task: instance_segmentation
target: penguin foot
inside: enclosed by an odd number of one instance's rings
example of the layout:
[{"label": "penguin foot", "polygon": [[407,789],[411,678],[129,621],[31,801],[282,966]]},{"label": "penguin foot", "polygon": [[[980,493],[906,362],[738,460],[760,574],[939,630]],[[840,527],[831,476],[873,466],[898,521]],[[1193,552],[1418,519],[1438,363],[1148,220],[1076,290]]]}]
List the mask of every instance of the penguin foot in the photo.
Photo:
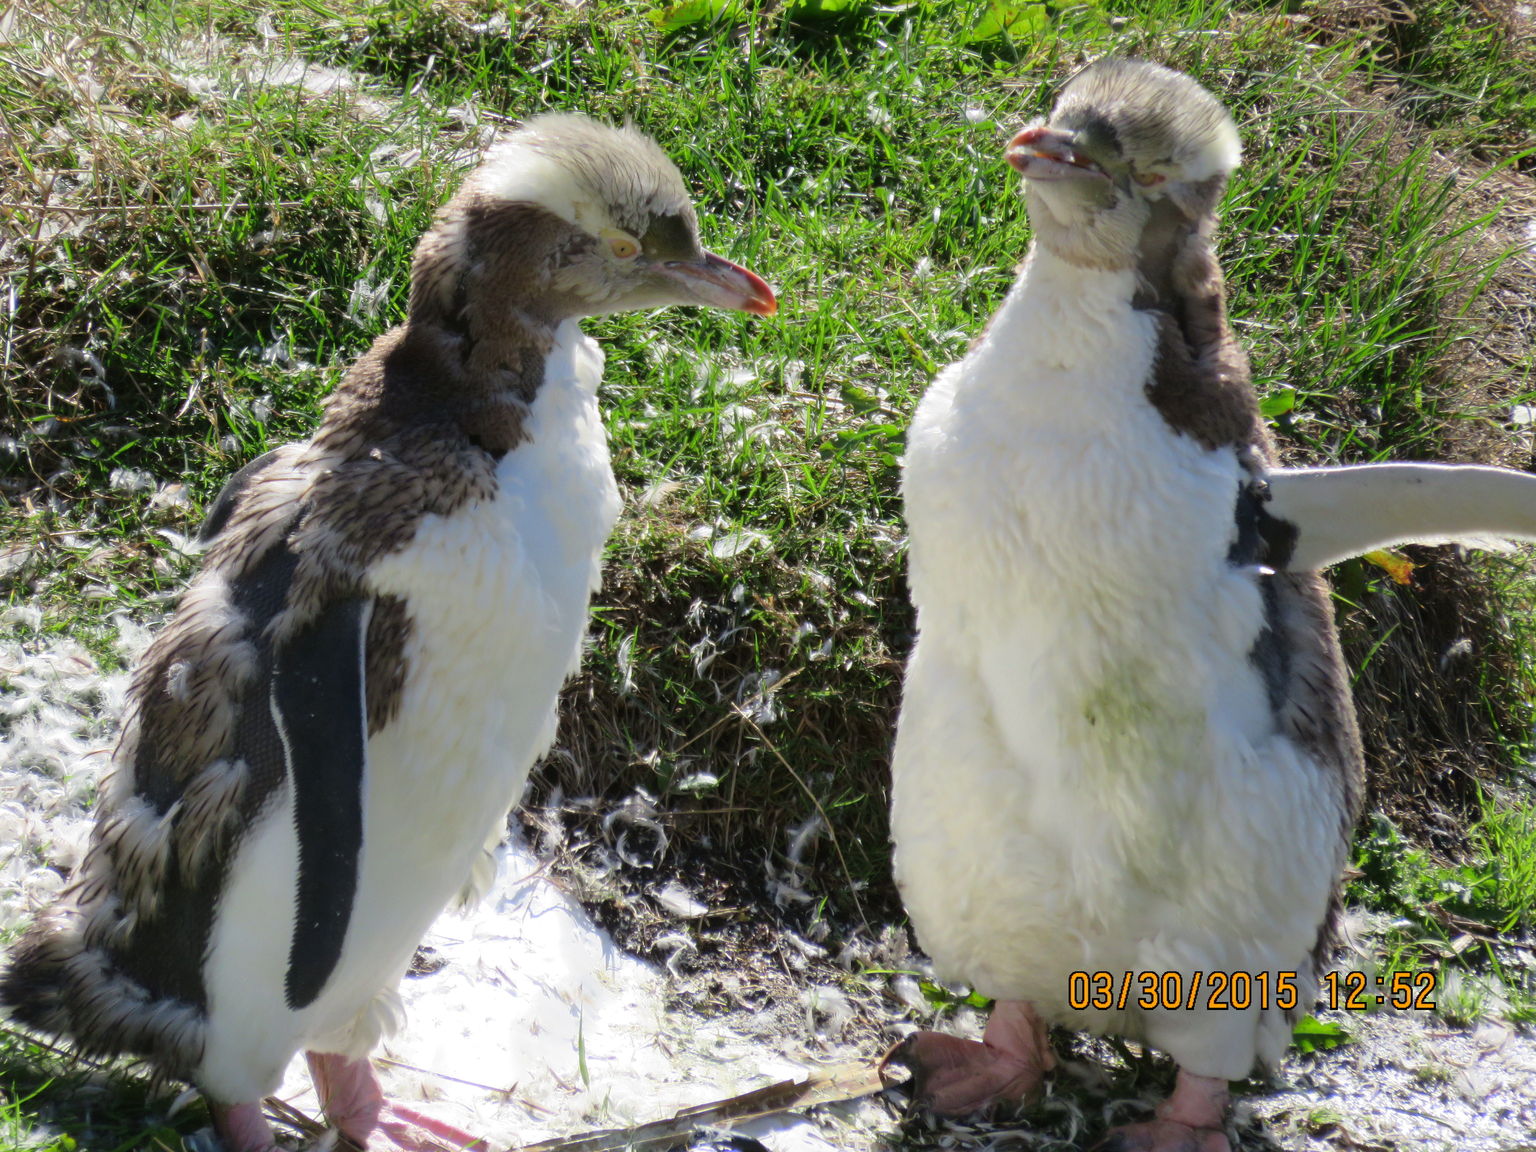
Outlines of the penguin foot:
[{"label": "penguin foot", "polygon": [[490,1146],[486,1141],[452,1125],[400,1104],[386,1102],[384,1106],[393,1119],[380,1120],[379,1129],[403,1152],[490,1152]]},{"label": "penguin foot", "polygon": [[1224,1130],[1224,1120],[1228,1099],[1227,1082],[1223,1079],[1195,1076],[1180,1067],[1173,1094],[1157,1106],[1155,1120],[1120,1127],[1110,1131],[1091,1152],[1233,1152]]},{"label": "penguin foot", "polygon": [[366,1057],[354,1060],[338,1054],[307,1052],[306,1057],[325,1116],[349,1144],[376,1152],[490,1152],[487,1141],[409,1107],[386,1101],[372,1065]]},{"label": "penguin foot", "polygon": [[229,1105],[209,1101],[215,1131],[225,1152],[280,1152],[259,1102],[251,1102]]},{"label": "penguin foot", "polygon": [[1049,1047],[1045,1025],[1029,1003],[1021,1001],[998,1001],[980,1042],[923,1030],[907,1037],[889,1052],[882,1063],[899,1063],[910,1070],[913,1102],[942,1115],[965,1115],[979,1112],[1000,1103],[1018,1103],[1038,1096],[1043,1075],[1054,1066],[1055,1058]]},{"label": "penguin foot", "polygon": [[1223,1129],[1195,1128],[1173,1121],[1156,1120],[1119,1127],[1112,1130],[1090,1152],[1233,1152]]},{"label": "penguin foot", "polygon": [[1020,1102],[1037,1095],[1042,1074],[1037,1066],[988,1048],[984,1043],[934,1032],[919,1032],[909,1035],[887,1055],[884,1062],[901,1064],[910,1070],[913,1102],[938,1114],[958,1116],[981,1112],[999,1103]]}]

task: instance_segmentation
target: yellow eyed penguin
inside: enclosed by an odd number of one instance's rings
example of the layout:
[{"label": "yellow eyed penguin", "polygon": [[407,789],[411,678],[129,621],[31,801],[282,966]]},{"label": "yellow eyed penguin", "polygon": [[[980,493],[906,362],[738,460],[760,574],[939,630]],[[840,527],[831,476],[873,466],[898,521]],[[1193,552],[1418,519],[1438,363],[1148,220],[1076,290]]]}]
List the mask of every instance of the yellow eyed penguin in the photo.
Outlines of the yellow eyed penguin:
[{"label": "yellow eyed penguin", "polygon": [[[1007,158],[1022,175],[1034,241],[1010,294],[970,353],[939,376],[921,401],[910,432],[903,484],[919,636],[909,667],[895,748],[892,820],[898,884],[920,939],[941,972],[998,999],[982,1043],[918,1032],[900,1048],[926,1103],[952,1113],[1032,1093],[1051,1064],[1047,1022],[1126,1036],[1171,1053],[1179,1067],[1176,1089],[1150,1122],[1115,1129],[1101,1149],[1225,1152],[1226,1084],[1284,1053],[1292,1014],[1310,1007],[1338,908],[1338,880],[1361,799],[1361,750],[1323,580],[1274,561],[1286,535],[1312,537],[1268,509],[1299,494],[1261,492],[1273,456],[1241,349],[1230,333],[1212,237],[1217,204],[1241,154],[1237,129],[1218,101],[1188,77],[1150,63],[1109,59],[1084,69],[1065,86],[1048,120],[1016,135]],[[1230,1007],[1239,981],[1247,1007]]]},{"label": "yellow eyed penguin", "polygon": [[136,671],[121,741],[89,852],[66,895],[15,946],[0,992],[15,1018],[98,1054],[130,1053],[203,1089],[228,1152],[266,1152],[276,1146],[259,1107],[297,1051],[305,1051],[329,1122],[355,1144],[419,1149],[470,1144],[472,1136],[384,1101],[367,1055],[400,1012],[395,990],[425,929],[452,898],[467,891],[556,725],[556,692],[577,665],[602,547],[621,507],[596,401],[603,355],[576,323],[582,315],[691,303],[772,315],[776,297],[754,273],[700,248],[695,214],[678,170],[648,137],[572,115],[547,115],[511,134],[444,207],[415,250],[408,321],[379,338],[332,395],[313,439],[273,451],[236,475],[210,511],[205,563]]}]

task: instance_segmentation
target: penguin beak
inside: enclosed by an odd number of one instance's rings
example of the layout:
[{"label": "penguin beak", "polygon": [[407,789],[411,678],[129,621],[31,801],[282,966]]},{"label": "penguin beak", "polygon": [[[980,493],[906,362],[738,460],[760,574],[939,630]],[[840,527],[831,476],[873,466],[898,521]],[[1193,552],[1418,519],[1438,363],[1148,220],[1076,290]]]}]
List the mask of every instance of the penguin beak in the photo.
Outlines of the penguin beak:
[{"label": "penguin beak", "polygon": [[1108,173],[1084,153],[1075,148],[1077,134],[1055,130],[1042,126],[1032,126],[1018,133],[1010,142],[1006,151],[1006,159],[1025,179],[1051,181],[1089,179],[1109,181]]},{"label": "penguin beak", "polygon": [[656,266],[659,272],[682,288],[686,294],[700,304],[720,308],[743,311],[763,316],[775,315],[778,305],[774,292],[767,283],[750,270],[714,253],[704,252],[699,259],[667,261]]}]

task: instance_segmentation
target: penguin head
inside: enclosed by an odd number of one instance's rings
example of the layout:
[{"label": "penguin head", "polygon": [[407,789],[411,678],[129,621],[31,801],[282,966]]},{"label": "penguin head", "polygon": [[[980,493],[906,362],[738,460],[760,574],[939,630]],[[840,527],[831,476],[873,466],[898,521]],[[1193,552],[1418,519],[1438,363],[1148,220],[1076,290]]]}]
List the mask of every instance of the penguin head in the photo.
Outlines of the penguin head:
[{"label": "penguin head", "polygon": [[1044,244],[1074,262],[1104,267],[1133,266],[1143,229],[1154,214],[1175,214],[1193,224],[1213,215],[1229,176],[1241,160],[1241,142],[1233,119],[1211,93],[1182,73],[1145,61],[1109,59],[1090,64],[1066,83],[1048,118],[1025,127],[1008,145],[1007,160],[1022,175],[1032,225]]},{"label": "penguin head", "polygon": [[471,329],[494,327],[499,316],[553,323],[568,317],[692,304],[771,315],[778,308],[772,289],[754,273],[701,247],[696,215],[678,169],[652,140],[632,127],[614,128],[576,114],[538,116],[502,140],[466,181],[419,244],[413,267],[412,320],[435,319]]}]

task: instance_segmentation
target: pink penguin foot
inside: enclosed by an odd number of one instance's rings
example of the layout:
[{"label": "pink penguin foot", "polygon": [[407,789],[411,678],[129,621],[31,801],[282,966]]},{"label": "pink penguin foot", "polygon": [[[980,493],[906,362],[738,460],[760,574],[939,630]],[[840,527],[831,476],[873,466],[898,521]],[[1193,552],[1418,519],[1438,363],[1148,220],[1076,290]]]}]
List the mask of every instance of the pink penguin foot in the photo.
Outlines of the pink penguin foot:
[{"label": "pink penguin foot", "polygon": [[306,1053],[311,1072],[326,1118],[350,1144],[376,1152],[490,1152],[487,1141],[408,1107],[386,1101],[369,1059],[349,1060],[339,1054]]},{"label": "pink penguin foot", "polygon": [[261,1104],[255,1102],[227,1105],[210,1102],[210,1108],[216,1133],[226,1152],[279,1152],[270,1127],[263,1113]]},{"label": "pink penguin foot", "polygon": [[1091,1152],[1231,1152],[1231,1147],[1223,1130],[1192,1127],[1172,1121],[1154,1120],[1119,1127],[1112,1130],[1093,1148]]},{"label": "pink penguin foot", "polygon": [[432,1117],[404,1105],[386,1102],[385,1107],[391,1118],[380,1120],[379,1129],[392,1139],[397,1147],[408,1152],[440,1152],[445,1149],[455,1152],[491,1152],[487,1141],[446,1122]]},{"label": "pink penguin foot", "polygon": [[888,1053],[883,1063],[899,1063],[910,1070],[913,1102],[942,1115],[964,1115],[979,1112],[1000,1103],[1019,1103],[1037,1096],[1044,1074],[1054,1066],[1054,1055],[1049,1048],[1045,1026],[1030,1004],[1018,1000],[997,1002],[981,1042],[923,1030],[907,1037]]},{"label": "pink penguin foot", "polygon": [[1225,1133],[1224,1120],[1229,1096],[1225,1080],[1194,1076],[1180,1068],[1174,1093],[1157,1107],[1155,1120],[1113,1128],[1091,1152],[1233,1152]]}]

